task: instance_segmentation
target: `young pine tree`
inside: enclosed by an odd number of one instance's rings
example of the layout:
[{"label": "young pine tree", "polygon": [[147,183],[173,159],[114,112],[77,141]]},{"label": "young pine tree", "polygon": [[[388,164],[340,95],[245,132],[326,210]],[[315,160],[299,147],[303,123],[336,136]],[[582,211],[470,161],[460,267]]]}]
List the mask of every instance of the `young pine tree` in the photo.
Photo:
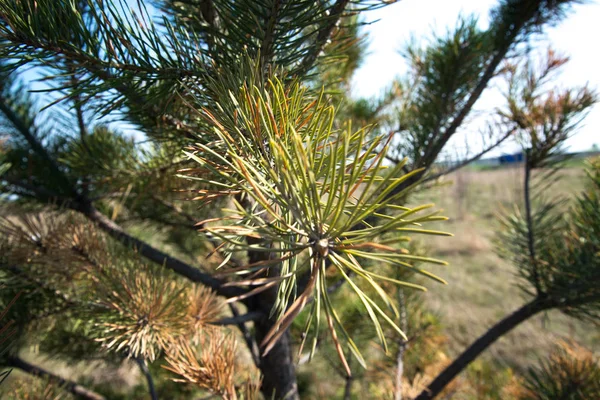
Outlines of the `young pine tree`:
[{"label": "young pine tree", "polygon": [[[445,219],[427,205],[407,206],[407,198],[420,183],[448,172],[433,165],[454,135],[459,132],[484,90],[503,71],[505,59],[526,56],[526,41],[562,19],[575,1],[504,0],[491,10],[489,27],[482,29],[474,18],[463,18],[449,34],[436,37],[424,48],[407,48],[412,74],[379,100],[354,102],[345,98],[363,47],[357,28],[360,14],[387,5],[388,1],[158,0],[150,4],[112,0],[0,0],[0,56],[2,60],[0,180],[5,218],[1,224],[2,304],[22,293],[1,321],[12,321],[19,333],[2,363],[49,380],[75,395],[96,399],[113,394],[99,385],[94,391],[25,360],[20,351],[33,344],[45,355],[77,363],[102,360],[104,369],[114,368],[126,358],[137,363],[152,398],[190,397],[203,390],[228,399],[257,397],[258,388],[265,398],[300,398],[295,354],[302,360],[335,354],[333,364],[346,380],[349,396],[353,374],[368,366],[364,342],[376,337],[385,348],[406,341],[406,307],[389,285],[401,285],[403,291],[424,290],[423,283],[445,282],[426,270],[427,263],[444,262],[411,252],[407,243],[412,237],[447,234],[427,228],[429,223]],[[480,156],[519,130],[528,131],[516,118],[517,112],[530,104],[514,103],[509,117],[495,128],[491,145],[461,165]],[[45,98],[29,95],[26,85],[33,72],[43,73]],[[569,98],[579,114],[594,101],[590,93],[586,101]],[[118,131],[127,123],[140,132],[137,142]],[[370,321],[363,335],[356,328],[357,322]],[[571,109],[555,108],[559,119]],[[335,293],[344,286],[344,299]]]}]

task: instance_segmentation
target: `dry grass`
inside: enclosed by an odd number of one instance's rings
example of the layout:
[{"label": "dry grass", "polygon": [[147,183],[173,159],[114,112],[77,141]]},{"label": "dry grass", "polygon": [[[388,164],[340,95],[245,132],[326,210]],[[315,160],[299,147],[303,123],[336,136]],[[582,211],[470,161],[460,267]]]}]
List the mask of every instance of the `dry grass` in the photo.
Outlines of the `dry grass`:
[{"label": "dry grass", "polygon": [[[522,171],[516,167],[488,171],[459,171],[446,179],[455,183],[431,189],[418,195],[415,201],[434,201],[437,207],[444,209],[444,214],[452,218],[449,222],[439,224],[439,228],[456,234],[451,238],[438,237],[427,239],[426,245],[433,255],[451,263],[448,267],[430,266],[431,271],[448,280],[449,285],[429,285],[430,289],[425,295],[428,305],[443,318],[449,338],[450,353],[456,355],[494,323],[523,304],[526,300],[518,287],[519,281],[512,266],[495,255],[492,239],[497,228],[496,215],[502,208],[511,207],[522,198]],[[503,338],[486,353],[485,357],[520,370],[536,362],[537,358],[549,353],[558,338],[571,338],[592,348],[600,343],[600,335],[596,329],[567,317],[557,312],[551,312],[525,323]],[[564,178],[550,191],[554,195],[561,195],[572,198],[583,188],[584,172],[579,167],[563,171]]]}]

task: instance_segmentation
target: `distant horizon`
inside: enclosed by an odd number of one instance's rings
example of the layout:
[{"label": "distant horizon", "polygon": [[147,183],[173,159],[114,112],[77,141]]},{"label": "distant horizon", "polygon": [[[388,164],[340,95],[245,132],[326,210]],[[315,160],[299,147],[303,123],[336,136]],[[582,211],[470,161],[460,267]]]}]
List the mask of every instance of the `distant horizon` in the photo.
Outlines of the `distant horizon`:
[{"label": "distant horizon", "polygon": [[[434,0],[402,0],[378,10],[363,13],[364,21],[370,24],[363,27],[362,32],[368,35],[367,53],[362,64],[355,73],[352,80],[351,93],[354,98],[373,98],[380,94],[396,77],[401,76],[408,71],[408,66],[398,51],[413,37],[419,40],[429,38],[433,32],[442,33],[454,26],[459,16],[473,14],[479,16],[480,23],[484,26],[488,23],[489,10],[499,2],[495,0],[466,0],[456,1]],[[596,1],[574,7],[565,20],[555,27],[547,29],[544,38],[536,43],[538,49],[546,49],[549,45],[561,54],[569,56],[570,60],[554,83],[560,87],[573,87],[587,85],[600,93],[600,64],[596,52],[590,50],[591,38],[600,38],[600,4]],[[566,142],[567,151],[583,151],[591,149],[594,144],[600,145],[600,104],[595,104],[573,137]],[[492,98],[484,96],[476,106],[477,110],[484,111],[498,107],[497,95]],[[493,157],[506,153],[518,151],[518,146],[513,143],[504,145],[485,156]],[[461,140],[472,142],[474,134],[463,134]],[[587,41],[580,38],[587,37]]]}]

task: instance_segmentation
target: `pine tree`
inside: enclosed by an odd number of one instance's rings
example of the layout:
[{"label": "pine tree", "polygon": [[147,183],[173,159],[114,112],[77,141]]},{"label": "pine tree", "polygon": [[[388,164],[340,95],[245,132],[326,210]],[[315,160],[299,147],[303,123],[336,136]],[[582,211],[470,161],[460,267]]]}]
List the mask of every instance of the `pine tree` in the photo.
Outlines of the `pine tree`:
[{"label": "pine tree", "polygon": [[[111,368],[128,358],[138,364],[152,398],[191,398],[198,390],[229,398],[299,398],[295,353],[309,360],[324,355],[346,380],[348,397],[353,379],[368,363],[364,339],[378,338],[384,349],[407,342],[412,303],[402,296],[446,281],[427,271],[427,264],[445,262],[426,256],[407,241],[426,235],[449,235],[431,228],[433,222],[446,220],[428,204],[407,206],[415,189],[475,160],[510,137],[519,135],[528,150],[526,173],[546,165],[596,99],[588,88],[544,97],[538,93],[549,73],[563,62],[553,57],[539,76],[514,61],[527,58],[527,42],[564,18],[575,0],[503,0],[491,11],[489,27],[482,29],[475,18],[463,18],[449,34],[435,37],[424,47],[411,46],[405,50],[412,72],[379,99],[355,102],[348,98],[349,79],[361,59],[360,14],[387,5],[387,1],[157,0],[151,5],[115,0],[0,0],[1,119],[0,180],[5,217],[0,225],[2,304],[11,306],[3,317],[19,331],[1,363],[42,377],[81,397],[98,399],[104,396],[22,359],[18,351],[33,343],[46,355],[73,362],[102,361]],[[556,250],[547,253],[558,272],[576,270],[578,278],[546,272],[531,240],[532,225],[548,220],[530,212],[515,225],[510,249],[525,279],[533,283],[536,312],[553,307],[578,316],[597,317],[598,291],[572,293],[574,284],[596,282],[597,240],[581,245],[573,237],[597,237],[596,194],[583,198],[568,222],[552,220]],[[489,147],[447,169],[435,164],[492,80],[508,75],[508,106],[491,130]],[[47,96],[41,105],[27,90],[27,70],[42,71]],[[119,131],[124,122],[135,126],[145,139],[136,141]]]}]

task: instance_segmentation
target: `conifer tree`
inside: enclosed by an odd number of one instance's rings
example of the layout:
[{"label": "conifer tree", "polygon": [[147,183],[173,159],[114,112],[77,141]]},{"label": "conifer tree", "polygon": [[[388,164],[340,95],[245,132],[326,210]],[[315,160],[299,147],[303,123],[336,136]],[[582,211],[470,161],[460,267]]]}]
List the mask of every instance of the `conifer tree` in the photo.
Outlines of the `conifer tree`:
[{"label": "conifer tree", "polygon": [[[421,183],[451,172],[434,165],[492,80],[509,71],[508,107],[494,127],[488,147],[452,168],[463,166],[517,134],[527,150],[526,174],[551,162],[552,156],[596,99],[589,89],[544,96],[538,93],[549,73],[564,61],[552,57],[540,75],[514,61],[527,56],[527,42],[564,18],[576,0],[502,0],[491,10],[489,27],[482,29],[475,18],[463,18],[449,34],[435,37],[425,47],[411,46],[406,51],[412,72],[378,100],[353,102],[348,96],[350,76],[361,60],[360,15],[391,2],[370,0],[300,1],[264,0],[157,0],[151,3],[110,0],[0,0],[1,119],[0,182],[5,216],[0,224],[1,305],[9,305],[1,328],[16,327],[12,345],[1,364],[36,375],[79,397],[97,399],[113,395],[105,387],[90,388],[26,361],[19,351],[33,344],[45,355],[78,364],[102,360],[104,368],[114,368],[125,360],[132,360],[145,378],[150,398],[190,398],[202,391],[226,398],[300,398],[296,362],[325,356],[346,380],[346,395],[351,393],[353,377],[369,366],[363,338],[378,340],[384,349],[409,341],[411,303],[402,296],[446,282],[426,269],[429,263],[446,264],[408,245],[410,239],[448,233],[430,228],[433,222],[446,220],[429,204],[408,206],[408,199]],[[597,195],[592,191],[581,199],[568,221],[559,221],[549,212],[555,205],[542,206],[539,217],[527,204],[524,220],[512,219],[510,252],[523,277],[534,286],[531,314],[554,307],[576,316],[597,318],[598,290],[573,286],[597,281]],[[532,238],[535,224],[552,224],[554,251],[543,252],[552,260],[542,260]],[[30,71],[42,73],[46,97],[34,96],[27,91]],[[421,396],[435,396],[460,369],[448,374]],[[119,130],[125,122],[137,128],[144,140],[133,140]],[[593,237],[583,245],[574,238]]]}]

